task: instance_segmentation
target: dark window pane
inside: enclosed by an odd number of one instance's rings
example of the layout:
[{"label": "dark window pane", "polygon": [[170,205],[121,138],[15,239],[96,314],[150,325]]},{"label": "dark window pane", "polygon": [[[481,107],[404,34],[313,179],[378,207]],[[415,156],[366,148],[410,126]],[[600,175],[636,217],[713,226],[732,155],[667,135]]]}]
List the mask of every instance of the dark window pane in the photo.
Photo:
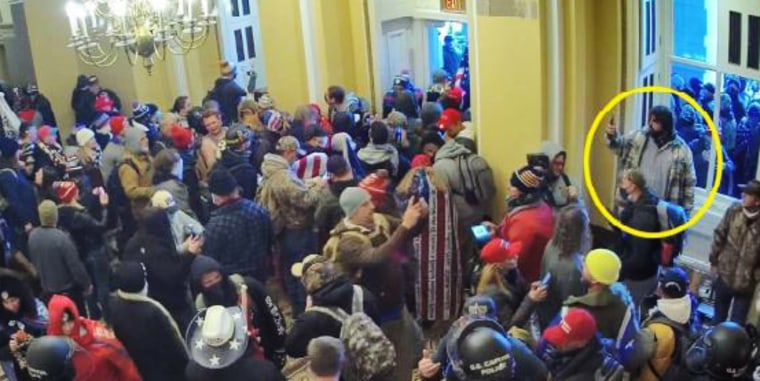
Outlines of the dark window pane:
[{"label": "dark window pane", "polygon": [[731,11],[729,17],[729,39],[728,43],[729,47],[728,58],[729,62],[734,64],[741,65],[741,54],[740,50],[741,46],[741,31],[742,15],[737,12]]},{"label": "dark window pane", "polygon": [[651,26],[650,35],[651,51],[654,52],[657,50],[656,38],[657,34],[656,25],[656,0],[652,0],[650,9],[651,11]]},{"label": "dark window pane", "polygon": [[234,34],[235,38],[237,57],[238,62],[240,62],[246,59],[246,55],[245,54],[243,38],[241,30],[235,30]]},{"label": "dark window pane", "polygon": [[242,0],[243,15],[250,15],[250,1],[252,0]]},{"label": "dark window pane", "polygon": [[239,0],[229,0],[231,5],[232,15],[233,17],[237,17],[240,16],[239,4],[238,3]]},{"label": "dark window pane", "polygon": [[246,33],[246,37],[248,53],[248,58],[251,59],[256,57],[254,38],[252,25],[250,26],[245,29]]},{"label": "dark window pane", "polygon": [[749,34],[748,39],[748,67],[756,69],[760,68],[760,17],[750,15],[748,29]]}]

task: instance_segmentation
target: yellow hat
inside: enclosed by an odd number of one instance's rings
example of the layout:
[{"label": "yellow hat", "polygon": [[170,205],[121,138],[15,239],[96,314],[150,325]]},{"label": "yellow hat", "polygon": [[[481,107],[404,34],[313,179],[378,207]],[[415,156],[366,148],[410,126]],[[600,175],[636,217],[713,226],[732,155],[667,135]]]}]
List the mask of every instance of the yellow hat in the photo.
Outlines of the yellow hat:
[{"label": "yellow hat", "polygon": [[303,258],[303,260],[294,264],[291,268],[291,273],[294,277],[299,278],[303,275],[303,271],[306,266],[311,262],[318,258],[323,257],[318,254],[310,254]]},{"label": "yellow hat", "polygon": [[605,249],[596,249],[591,251],[586,255],[584,263],[589,275],[597,282],[607,285],[611,285],[618,281],[621,268],[621,262],[618,256],[612,251]]}]

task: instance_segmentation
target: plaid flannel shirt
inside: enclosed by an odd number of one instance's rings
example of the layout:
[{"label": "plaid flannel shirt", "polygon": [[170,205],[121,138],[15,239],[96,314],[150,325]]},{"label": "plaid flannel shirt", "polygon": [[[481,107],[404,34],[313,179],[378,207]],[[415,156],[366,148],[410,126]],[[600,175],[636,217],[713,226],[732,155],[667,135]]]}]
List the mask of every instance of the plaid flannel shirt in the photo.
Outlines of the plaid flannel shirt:
[{"label": "plaid flannel shirt", "polygon": [[[671,163],[665,193],[657,196],[666,201],[679,205],[685,209],[687,215],[691,215],[694,204],[694,188],[696,184],[696,175],[691,151],[689,147],[680,137],[676,136],[671,142],[667,143],[666,148],[672,151],[673,162]],[[607,135],[608,146],[618,157],[618,167],[620,171],[631,169],[639,169],[642,156],[648,140],[647,128],[643,128],[634,131],[624,136],[619,135],[612,137]],[[616,190],[619,185],[619,177],[616,181]],[[620,201],[619,194],[616,201]]]},{"label": "plaid flannel shirt", "polygon": [[232,203],[222,206],[213,211],[205,231],[204,254],[215,259],[220,263],[227,274],[237,273],[251,276],[261,281],[266,280],[266,261],[271,251],[273,240],[273,228],[268,212],[255,202],[245,199],[240,199]]}]

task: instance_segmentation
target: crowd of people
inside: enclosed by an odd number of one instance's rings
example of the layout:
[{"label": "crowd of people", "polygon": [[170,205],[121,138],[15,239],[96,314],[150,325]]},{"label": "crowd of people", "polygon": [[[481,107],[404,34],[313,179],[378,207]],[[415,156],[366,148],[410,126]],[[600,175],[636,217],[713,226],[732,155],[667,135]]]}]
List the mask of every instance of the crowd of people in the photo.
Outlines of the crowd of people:
[{"label": "crowd of people", "polygon": [[[406,72],[396,77],[377,115],[368,101],[337,85],[325,90],[326,111],[319,104],[304,104],[291,114],[277,107],[276,94],[248,93],[237,84],[235,65],[224,62],[215,85],[199,107],[180,95],[169,110],[134,100],[129,118],[116,92],[103,88],[96,77],[79,77],[70,102],[78,120],[70,136],[60,136],[50,104],[34,85],[27,88],[19,101],[8,103],[0,139],[0,223],[4,253],[0,277],[0,370],[10,380],[395,380],[751,380],[756,364],[758,332],[746,322],[760,268],[760,181],[743,183],[741,201],[729,208],[716,231],[710,258],[716,293],[714,314],[705,313],[691,289],[689,272],[677,265],[685,235],[650,240],[618,231],[610,247],[595,244],[580,182],[565,172],[567,153],[557,142],[543,142],[508,179],[495,179],[490,164],[480,154],[461,79],[437,72],[427,92],[415,87]],[[621,164],[615,213],[625,225],[649,233],[681,225],[694,210],[695,162],[669,108],[659,105],[650,111],[648,127],[621,135],[613,122],[605,130],[610,148]],[[508,182],[507,213],[502,217],[489,214],[497,182]]]},{"label": "crowd of people", "polygon": [[[741,191],[739,186],[755,179],[757,174],[758,148],[760,140],[760,82],[733,75],[725,75],[723,82],[723,88],[718,100],[715,85],[704,81],[697,77],[690,77],[687,82],[680,73],[674,73],[671,82],[672,87],[692,97],[712,119],[717,106],[719,112],[714,119],[723,149],[724,166],[720,168],[723,177],[720,186],[720,193],[739,198]],[[707,184],[710,162],[712,139],[707,124],[694,107],[681,98],[673,96],[671,103],[676,117],[676,130],[688,145],[693,155],[698,187],[705,188],[712,184]]]}]

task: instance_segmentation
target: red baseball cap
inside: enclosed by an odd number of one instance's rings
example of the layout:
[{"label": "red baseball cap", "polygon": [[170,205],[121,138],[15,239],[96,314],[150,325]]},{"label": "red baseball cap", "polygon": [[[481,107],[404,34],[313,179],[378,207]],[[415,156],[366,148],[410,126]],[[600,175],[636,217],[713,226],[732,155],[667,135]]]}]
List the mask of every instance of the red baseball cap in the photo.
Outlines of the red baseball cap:
[{"label": "red baseball cap", "polygon": [[58,130],[57,128],[52,127],[48,125],[45,125],[38,129],[38,136],[39,140],[43,140],[52,135],[54,136],[57,134]]},{"label": "red baseball cap", "polygon": [[178,125],[174,125],[171,130],[172,137],[172,141],[175,148],[180,149],[185,149],[189,148],[192,142],[193,132],[189,129]]},{"label": "red baseball cap", "polygon": [[453,99],[461,103],[462,100],[464,96],[464,94],[463,90],[459,87],[455,87],[451,89],[446,93],[446,97]]},{"label": "red baseball cap", "polygon": [[494,238],[483,247],[481,251],[481,260],[486,264],[494,264],[501,263],[511,258],[518,258],[522,248],[522,244],[518,242],[511,243],[501,238]]},{"label": "red baseball cap", "polygon": [[111,127],[111,131],[113,135],[118,136],[120,136],[124,130],[125,126],[125,117],[123,116],[114,116],[110,118],[109,123]]},{"label": "red baseball cap", "polygon": [[562,346],[572,342],[587,342],[595,336],[597,329],[595,318],[585,309],[577,308],[573,308],[568,311],[561,321],[557,325],[547,328],[543,335],[543,339],[555,346]]},{"label": "red baseball cap", "polygon": [[460,112],[454,109],[449,108],[449,109],[444,110],[439,120],[439,128],[442,130],[447,130],[452,127],[460,123],[462,119],[462,116]]}]

